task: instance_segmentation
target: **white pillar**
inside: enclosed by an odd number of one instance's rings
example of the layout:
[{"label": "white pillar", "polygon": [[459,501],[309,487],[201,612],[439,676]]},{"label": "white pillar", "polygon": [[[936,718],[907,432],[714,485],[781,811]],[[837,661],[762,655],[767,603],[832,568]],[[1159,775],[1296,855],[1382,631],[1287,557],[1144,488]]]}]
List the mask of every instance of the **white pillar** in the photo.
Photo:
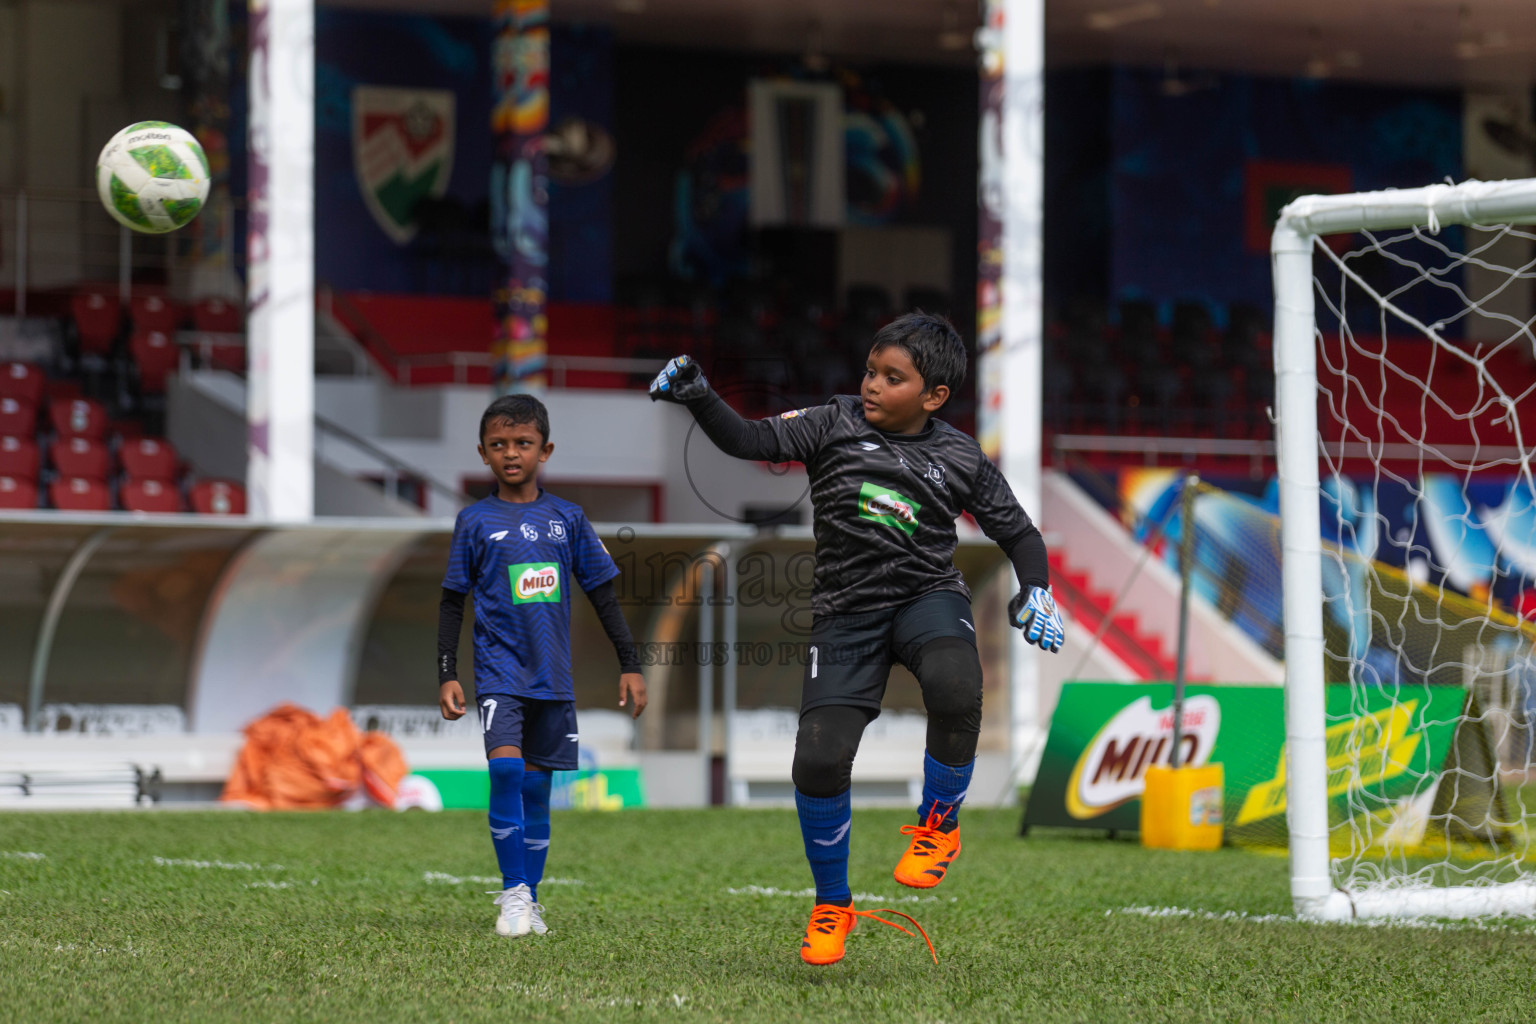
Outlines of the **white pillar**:
[{"label": "white pillar", "polygon": [[250,515],[272,521],[307,521],[314,514],[313,422],[314,272],[314,0],[250,0],[249,226],[248,247],[248,483]]},{"label": "white pillar", "polygon": [[[1043,198],[1044,0],[1003,0],[1002,50],[1005,88],[1002,125],[1003,249],[1000,386],[1002,399],[1000,468],[1026,510],[1036,518],[1042,513],[1042,445],[1043,255]],[[1039,658],[1071,656],[1067,654],[1046,655],[1025,643],[1020,632],[1011,630],[1010,754],[1016,767],[1026,758],[1020,778],[1031,781],[1043,742],[1043,725],[1039,703]]]}]

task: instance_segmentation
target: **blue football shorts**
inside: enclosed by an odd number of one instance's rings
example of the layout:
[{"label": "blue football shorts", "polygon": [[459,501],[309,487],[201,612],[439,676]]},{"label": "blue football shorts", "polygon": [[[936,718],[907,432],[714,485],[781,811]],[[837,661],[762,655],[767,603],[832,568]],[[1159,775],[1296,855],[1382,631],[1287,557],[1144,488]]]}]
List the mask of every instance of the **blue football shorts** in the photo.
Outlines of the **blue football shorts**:
[{"label": "blue football shorts", "polygon": [[578,768],[578,731],[574,701],[534,699],[502,694],[488,694],[476,696],[486,753],[500,746],[515,746],[521,749],[524,762],[529,765],[555,770],[574,770]]}]

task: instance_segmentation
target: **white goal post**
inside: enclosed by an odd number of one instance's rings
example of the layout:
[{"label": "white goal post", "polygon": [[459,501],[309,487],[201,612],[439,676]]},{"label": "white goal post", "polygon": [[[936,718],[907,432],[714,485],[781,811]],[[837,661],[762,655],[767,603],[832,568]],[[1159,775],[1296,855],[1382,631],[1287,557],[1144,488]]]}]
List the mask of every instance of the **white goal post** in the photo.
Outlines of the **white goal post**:
[{"label": "white goal post", "polygon": [[[1433,238],[1450,225],[1501,226],[1536,224],[1536,179],[1532,180],[1434,185],[1413,189],[1301,198],[1283,208],[1272,237],[1272,264],[1275,295],[1274,352],[1286,682],[1287,802],[1293,904],[1298,917],[1337,921],[1374,917],[1456,917],[1536,913],[1536,885],[1528,871],[1529,843],[1495,876],[1465,879],[1465,884],[1400,884],[1402,879],[1382,878],[1379,885],[1354,885],[1359,875],[1346,879],[1330,845],[1330,776],[1325,651],[1324,562],[1338,555],[1325,544],[1321,517],[1318,349],[1328,335],[1318,324],[1317,296],[1324,295],[1324,313],[1340,312],[1314,274],[1314,258],[1326,266],[1331,255],[1323,237],[1364,233],[1372,251],[1386,247],[1372,232],[1406,231],[1410,243]],[[1520,437],[1514,402],[1532,383],[1493,380],[1475,348],[1442,338],[1441,321],[1422,322],[1396,303],[1396,292],[1375,291],[1336,260],[1338,275],[1359,295],[1375,301],[1383,344],[1392,330],[1427,338],[1439,358],[1467,368],[1514,422],[1518,456],[1497,463],[1511,474],[1530,482],[1536,430]],[[1531,288],[1532,265],[1519,263],[1507,272],[1511,284]],[[1532,323],[1511,324],[1508,342],[1531,346]],[[1427,287],[1447,288],[1439,273],[1410,263]],[[1470,241],[1463,255],[1449,261],[1454,270],[1480,259]],[[1383,459],[1378,438],[1365,437],[1358,446]],[[1432,455],[1435,441],[1427,427],[1418,440]],[[1457,290],[1456,295],[1476,316],[1478,303]],[[1477,465],[1453,464],[1469,480]],[[1525,626],[1500,623],[1518,639]],[[1381,388],[1413,385],[1392,377]],[[1401,874],[1414,875],[1410,859]],[[1341,326],[1334,338],[1350,333]]]}]

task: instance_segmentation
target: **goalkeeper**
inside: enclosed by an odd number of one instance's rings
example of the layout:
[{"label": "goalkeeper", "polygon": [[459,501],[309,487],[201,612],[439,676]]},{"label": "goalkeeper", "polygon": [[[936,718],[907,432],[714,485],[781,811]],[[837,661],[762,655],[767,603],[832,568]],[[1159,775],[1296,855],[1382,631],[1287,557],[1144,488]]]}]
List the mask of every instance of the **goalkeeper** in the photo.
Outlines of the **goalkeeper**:
[{"label": "goalkeeper", "polygon": [[1042,536],[975,439],[932,417],[964,379],[968,359],[962,338],[946,318],[914,311],[896,319],[874,335],[859,396],[836,395],[827,404],[748,422],[712,392],[698,365],[685,355],[672,359],[650,385],[651,399],[684,403],[709,438],[728,455],[746,459],[804,463],[810,478],[817,560],[813,588],[813,619],[792,772],[804,846],[816,886],[816,902],[800,952],[806,963],[827,964],[843,958],[845,937],[865,911],[854,910],[848,880],[851,769],[864,729],[878,715],[893,660],[908,666],[920,683],[928,716],[923,793],[916,824],[902,827],[911,842],[893,871],[896,882],[924,890],[939,884],[961,849],[958,812],[969,786],[981,723],[982,678],[968,589],[953,562],[956,517],[967,511],[1010,558],[1022,588],[1009,605],[1010,622],[1043,650],[1058,651],[1065,632],[1050,591],[1046,548]]}]

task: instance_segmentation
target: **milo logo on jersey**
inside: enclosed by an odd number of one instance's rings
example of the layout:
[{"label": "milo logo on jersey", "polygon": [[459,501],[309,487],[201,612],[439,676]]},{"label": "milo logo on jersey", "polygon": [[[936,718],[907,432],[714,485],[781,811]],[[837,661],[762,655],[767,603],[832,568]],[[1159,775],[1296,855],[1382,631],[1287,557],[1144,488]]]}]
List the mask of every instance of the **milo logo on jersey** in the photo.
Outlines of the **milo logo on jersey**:
[{"label": "milo logo on jersey", "polygon": [[559,566],[553,563],[522,563],[509,566],[509,575],[513,593],[514,604],[522,604],[544,602],[557,602],[561,601]]},{"label": "milo logo on jersey", "polygon": [[917,513],[922,507],[905,496],[885,486],[864,482],[860,488],[858,513],[860,518],[888,525],[900,530],[909,536],[917,530]]}]

